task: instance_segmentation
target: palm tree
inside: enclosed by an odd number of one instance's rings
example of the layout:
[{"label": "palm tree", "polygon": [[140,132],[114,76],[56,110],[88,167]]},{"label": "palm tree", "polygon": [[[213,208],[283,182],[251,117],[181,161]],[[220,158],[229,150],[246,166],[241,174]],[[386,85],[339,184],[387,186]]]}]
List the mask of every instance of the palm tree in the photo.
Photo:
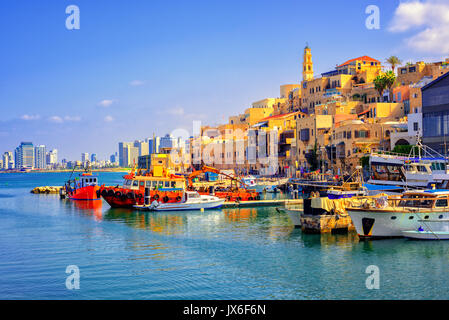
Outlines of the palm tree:
[{"label": "palm tree", "polygon": [[384,90],[386,89],[386,83],[385,78],[383,74],[381,74],[375,78],[373,82],[374,82],[375,89],[377,90],[382,101],[382,99]]},{"label": "palm tree", "polygon": [[387,87],[389,90],[389,101],[392,102],[393,100],[393,93],[392,89],[396,81],[396,76],[394,72],[392,71],[387,71],[383,76],[385,80],[386,89]]},{"label": "palm tree", "polygon": [[390,56],[386,61],[387,63],[391,65],[393,73],[394,73],[395,69],[395,67],[403,63],[402,62],[397,56]]}]

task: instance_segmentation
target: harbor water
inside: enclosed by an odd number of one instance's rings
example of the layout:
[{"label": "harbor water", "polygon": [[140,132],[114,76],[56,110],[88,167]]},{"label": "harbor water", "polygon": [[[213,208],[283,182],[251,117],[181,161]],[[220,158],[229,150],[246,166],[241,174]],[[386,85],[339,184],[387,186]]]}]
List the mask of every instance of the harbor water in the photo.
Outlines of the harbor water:
[{"label": "harbor water", "polygon": [[[90,207],[83,202],[60,200],[58,195],[30,195],[30,190],[36,186],[61,185],[69,177],[67,173],[0,174],[0,299],[449,299],[449,241],[415,241],[400,239],[360,242],[355,234],[337,235],[306,235],[293,227],[287,215],[278,212],[273,208],[257,208],[225,209],[202,212],[142,212],[124,209],[111,209],[105,201]],[[78,266],[80,271],[80,290],[67,290],[66,285],[66,268],[70,265]],[[366,281],[370,274],[366,273],[367,267],[373,265],[379,267],[380,289],[367,289]],[[109,185],[121,184],[123,173],[99,173],[100,182]]]}]

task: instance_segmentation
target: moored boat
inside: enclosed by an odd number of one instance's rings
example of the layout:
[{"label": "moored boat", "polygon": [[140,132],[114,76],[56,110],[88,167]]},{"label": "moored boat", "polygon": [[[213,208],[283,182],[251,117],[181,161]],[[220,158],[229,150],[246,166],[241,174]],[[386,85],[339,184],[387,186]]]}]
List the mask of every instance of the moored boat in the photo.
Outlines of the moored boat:
[{"label": "moored boat", "polygon": [[366,239],[370,238],[403,237],[403,232],[406,231],[416,230],[427,223],[431,223],[434,221],[443,221],[449,218],[449,190],[437,190],[407,191],[401,196],[361,197],[358,206],[347,206],[346,210],[351,217],[360,238]]},{"label": "moored boat", "polygon": [[177,211],[192,210],[211,209],[215,209],[220,208],[223,204],[225,200],[214,196],[205,195],[201,195],[197,192],[193,191],[185,191],[181,199],[177,202],[161,202],[154,200],[150,205],[142,206],[134,206],[134,208],[148,210],[153,211]]},{"label": "moored boat", "polygon": [[71,200],[91,201],[96,200],[101,200],[100,196],[98,182],[98,177],[89,172],[87,172],[82,174],[77,178],[73,180],[69,180],[65,183],[64,187],[60,189],[60,193],[61,197],[67,197]]}]

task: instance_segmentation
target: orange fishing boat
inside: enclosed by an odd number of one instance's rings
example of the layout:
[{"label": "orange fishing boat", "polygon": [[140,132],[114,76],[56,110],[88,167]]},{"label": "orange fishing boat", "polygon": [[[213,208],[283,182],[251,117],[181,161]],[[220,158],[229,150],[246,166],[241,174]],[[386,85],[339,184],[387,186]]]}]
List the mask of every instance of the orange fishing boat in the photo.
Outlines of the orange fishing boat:
[{"label": "orange fishing boat", "polygon": [[79,178],[75,178],[74,180],[68,180],[65,184],[62,190],[65,194],[70,200],[82,200],[86,201],[101,200],[100,196],[98,182],[98,177],[89,172],[87,172],[80,175]]}]

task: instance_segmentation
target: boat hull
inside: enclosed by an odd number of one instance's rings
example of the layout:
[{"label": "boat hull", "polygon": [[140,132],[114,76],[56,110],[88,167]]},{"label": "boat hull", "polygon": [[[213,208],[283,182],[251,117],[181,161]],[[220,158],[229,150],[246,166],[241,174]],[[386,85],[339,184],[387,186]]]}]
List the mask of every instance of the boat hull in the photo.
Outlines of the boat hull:
[{"label": "boat hull", "polygon": [[411,238],[409,239],[428,240],[449,240],[449,232],[444,232],[436,231],[432,232],[428,231],[403,231],[402,233],[404,237]]},{"label": "boat hull", "polygon": [[67,194],[67,195],[70,200],[85,201],[90,201],[99,200],[102,198],[101,197],[97,191],[101,188],[98,186],[87,186],[72,191]]},{"label": "boat hull", "polygon": [[449,218],[449,212],[419,212],[421,213],[406,211],[387,211],[377,210],[373,211],[367,210],[361,210],[350,208],[346,208],[347,211],[350,216],[360,238],[364,239],[373,238],[371,239],[381,238],[403,237],[403,231],[416,230],[420,227],[425,225],[427,220],[439,220]]},{"label": "boat hull", "polygon": [[167,203],[161,204],[154,208],[153,210],[158,211],[177,211],[194,210],[198,210],[205,209],[203,210],[212,209],[216,209],[222,207],[223,204],[225,200],[223,199],[219,199],[215,201],[210,201],[206,203],[200,203],[202,202],[194,203]]}]

